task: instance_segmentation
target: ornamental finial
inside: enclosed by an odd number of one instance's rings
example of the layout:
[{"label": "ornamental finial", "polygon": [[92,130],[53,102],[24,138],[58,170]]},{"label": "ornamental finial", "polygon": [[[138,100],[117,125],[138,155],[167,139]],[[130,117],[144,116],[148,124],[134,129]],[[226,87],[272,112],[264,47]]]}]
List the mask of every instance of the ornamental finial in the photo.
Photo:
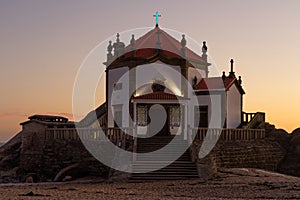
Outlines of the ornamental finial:
[{"label": "ornamental finial", "polygon": [[118,32],[116,36],[117,37],[116,41],[117,43],[120,42],[120,38],[119,40],[120,34]]},{"label": "ornamental finial", "polygon": [[108,53],[111,54],[112,50],[113,50],[112,41],[109,41],[109,44],[107,48]]},{"label": "ornamental finial", "polygon": [[229,74],[230,77],[235,77],[235,72],[233,70],[234,61],[232,58],[230,61],[230,66],[231,66]]},{"label": "ornamental finial", "polygon": [[185,47],[187,43],[186,38],[185,40],[185,35],[183,33],[181,43],[182,47]]},{"label": "ornamental finial", "polygon": [[132,34],[132,37],[130,41],[130,44],[133,48],[135,45],[135,41],[134,34]]},{"label": "ornamental finial", "polygon": [[206,54],[206,53],[208,49],[206,45],[206,41],[203,41],[202,52]]},{"label": "ornamental finial", "polygon": [[234,60],[232,59],[230,60],[231,68],[231,72],[233,72],[233,68]]}]

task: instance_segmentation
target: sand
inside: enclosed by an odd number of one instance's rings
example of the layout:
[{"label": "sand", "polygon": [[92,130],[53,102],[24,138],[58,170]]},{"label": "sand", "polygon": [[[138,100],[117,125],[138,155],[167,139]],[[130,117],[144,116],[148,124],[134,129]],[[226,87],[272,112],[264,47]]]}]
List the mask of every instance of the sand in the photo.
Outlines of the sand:
[{"label": "sand", "polygon": [[198,179],[174,181],[163,181],[136,183],[131,182],[127,183],[93,183],[89,182],[81,183],[72,182],[64,183],[48,183],[26,184],[6,184],[0,185],[0,199],[83,199],[164,199],[300,199],[300,178],[254,169],[224,169],[213,178],[209,179]]}]

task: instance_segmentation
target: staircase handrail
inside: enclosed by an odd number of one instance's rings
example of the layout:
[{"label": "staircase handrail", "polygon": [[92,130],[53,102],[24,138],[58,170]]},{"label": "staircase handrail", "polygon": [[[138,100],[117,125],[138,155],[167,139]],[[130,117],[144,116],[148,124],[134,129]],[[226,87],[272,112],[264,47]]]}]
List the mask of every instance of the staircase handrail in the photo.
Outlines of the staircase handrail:
[{"label": "staircase handrail", "polygon": [[[244,122],[246,125],[242,128],[247,129],[255,128],[255,125],[265,123],[265,113],[261,112],[257,112],[255,113],[244,113],[242,114],[246,115],[246,120]],[[249,115],[251,116],[249,120]]]}]

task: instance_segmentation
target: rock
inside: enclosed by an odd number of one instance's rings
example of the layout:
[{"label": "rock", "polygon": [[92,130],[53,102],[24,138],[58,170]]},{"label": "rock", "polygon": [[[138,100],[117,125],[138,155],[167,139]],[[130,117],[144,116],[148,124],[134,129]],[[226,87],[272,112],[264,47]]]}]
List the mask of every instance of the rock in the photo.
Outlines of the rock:
[{"label": "rock", "polygon": [[294,130],[291,134],[293,137],[295,135],[299,135],[300,133],[300,128],[298,128]]},{"label": "rock", "polygon": [[290,145],[294,146],[298,146],[299,145],[300,147],[300,128],[296,129],[291,133],[291,136]]},{"label": "rock", "polygon": [[72,176],[66,176],[61,180],[64,182],[71,181],[73,179]]},{"label": "rock", "polygon": [[281,129],[275,129],[273,130],[272,130],[268,132],[266,132],[266,137],[270,140],[275,141],[279,143],[283,149],[287,151],[287,150],[289,147],[289,143],[291,135],[286,132],[285,130]]},{"label": "rock", "polygon": [[78,169],[79,163],[75,163],[77,164],[73,164],[60,170],[57,174],[54,179],[55,182],[62,180],[61,178],[64,176],[62,175],[64,175],[72,170],[76,169],[77,167]]},{"label": "rock", "polygon": [[46,194],[47,195],[41,194],[36,194],[31,191],[25,194],[19,194],[19,196],[35,196],[46,197],[50,197],[50,195]]},{"label": "rock", "polygon": [[34,196],[34,193],[31,191],[27,193],[22,196]]},{"label": "rock", "polygon": [[296,129],[291,133],[289,144],[287,149],[287,153],[284,159],[281,163],[279,167],[279,171],[283,173],[295,176],[300,176],[300,128]]},{"label": "rock", "polygon": [[27,178],[26,176],[25,183],[34,183],[34,180],[32,176],[28,176]]},{"label": "rock", "polygon": [[7,177],[16,178],[17,176],[17,172],[19,169],[19,167],[16,167],[10,170],[6,170],[0,171],[0,176],[3,177]]},{"label": "rock", "polygon": [[41,178],[39,174],[33,173],[30,173],[26,174],[24,177],[23,175],[22,182],[29,183],[33,183],[40,182],[41,180]]}]

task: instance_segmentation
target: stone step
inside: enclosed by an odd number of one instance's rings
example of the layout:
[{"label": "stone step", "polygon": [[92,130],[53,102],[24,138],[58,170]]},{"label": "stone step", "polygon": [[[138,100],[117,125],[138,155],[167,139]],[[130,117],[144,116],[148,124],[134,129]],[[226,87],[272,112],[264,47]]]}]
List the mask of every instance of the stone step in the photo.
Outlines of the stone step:
[{"label": "stone step", "polygon": [[155,151],[150,153],[138,152],[139,154],[136,155],[140,156],[138,155],[143,156],[190,156],[190,154],[189,153],[175,152],[159,152]]},{"label": "stone step", "polygon": [[186,143],[172,142],[172,143],[157,141],[158,142],[154,142],[140,143],[138,141],[138,146],[148,146],[157,145],[157,146],[161,145],[166,146],[164,145],[175,146],[180,145],[184,146],[188,146],[188,144]]},{"label": "stone step", "polygon": [[[197,168],[193,167],[195,168],[190,167],[192,168],[171,168],[165,167],[167,168],[158,169],[160,170],[154,170],[157,171],[164,173],[168,173],[185,174],[196,174],[197,172]],[[154,168],[135,168],[134,167],[133,172],[140,172],[151,171],[148,173],[152,173]]]},{"label": "stone step", "polygon": [[189,161],[179,161],[177,160],[171,163],[164,161],[137,161],[133,163],[133,166],[145,166],[149,165],[154,166],[162,165],[163,164],[167,166],[183,166],[192,165],[196,166],[195,165],[193,162]]},{"label": "stone step", "polygon": [[150,177],[148,176],[157,177],[179,177],[177,176],[182,177],[196,177],[199,175],[193,172],[191,173],[187,173],[171,172],[149,172],[147,173],[135,173],[131,175],[134,177]]},{"label": "stone step", "polygon": [[176,161],[174,160],[179,161],[190,161],[190,159],[188,158],[181,157],[177,159],[176,158],[168,157],[138,157],[137,156],[136,161],[163,161],[168,162],[170,163]]},{"label": "stone step", "polygon": [[155,141],[164,142],[176,141],[174,142],[186,142],[188,141],[180,138],[165,138],[157,137],[153,137],[151,138],[139,138],[136,140],[140,143],[147,142]]},{"label": "stone step", "polygon": [[137,152],[142,153],[146,153],[153,152],[154,155],[154,153],[157,154],[159,153],[160,154],[183,154],[182,150],[174,150],[176,149],[172,150],[168,150],[170,151],[163,149],[165,150],[155,149],[137,149]]},{"label": "stone step", "polygon": [[[191,164],[192,165],[185,165],[181,166],[179,165],[167,166],[161,169],[167,170],[168,169],[172,170],[175,169],[183,169],[189,171],[187,170],[197,169],[196,166]],[[134,164],[133,169],[155,169],[159,166],[155,165],[149,165],[145,166],[141,165],[135,165]]]},{"label": "stone step", "polygon": [[163,143],[168,143],[172,141],[172,143],[187,143],[187,140],[177,139],[169,139],[157,138],[145,139],[147,140],[143,139],[138,138],[138,140],[137,138],[138,143],[143,143],[141,144],[148,143],[156,142]]},{"label": "stone step", "polygon": [[[138,144],[137,147],[138,148],[153,148],[151,149],[164,147],[168,144],[152,144],[142,145]],[[168,145],[168,148],[173,149],[171,148],[176,149],[180,149],[178,148],[183,149],[185,148],[186,150],[188,147],[187,145],[183,145],[177,144],[173,145],[172,143],[172,145]]]},{"label": "stone step", "polygon": [[131,177],[130,182],[136,183],[145,182],[157,181],[166,180],[186,180],[190,179],[197,178],[199,177],[186,177],[184,176],[180,177],[182,176],[172,177],[154,177],[150,176],[146,177],[133,177],[135,176]]},{"label": "stone step", "polygon": [[[173,180],[194,178],[198,178],[198,172],[196,166],[190,159],[190,154],[188,148],[187,141],[185,141],[181,138],[166,137],[161,137],[155,136],[155,137],[143,139],[138,139],[137,152],[142,153],[153,152],[166,146],[167,144],[169,147],[169,152],[152,153],[151,156],[146,154],[138,154],[135,162],[133,165],[133,171],[140,172],[147,170],[151,171],[147,173],[133,173],[131,180],[145,181],[154,180]],[[167,166],[163,168],[158,170],[152,171],[161,165],[162,164],[166,164]],[[184,146],[186,148],[185,152],[181,152]],[[175,160],[174,162],[174,157],[179,157]],[[173,143],[169,144],[171,140]]]},{"label": "stone step", "polygon": [[[156,149],[160,149],[164,147],[166,147],[166,145],[156,145],[140,146],[138,144],[137,148],[138,150],[143,149],[149,149],[153,150]],[[183,146],[176,145],[172,146],[168,146],[167,148],[171,150],[176,150],[180,149],[180,150],[184,149],[188,149],[188,147],[187,146]]]},{"label": "stone step", "polygon": [[173,142],[175,141],[169,142],[155,141],[151,141],[153,142],[138,142],[139,145],[153,145],[158,144],[165,145],[169,144],[170,145],[175,145],[179,144],[183,145],[187,145],[189,143],[183,142],[185,143],[181,142]]},{"label": "stone step", "polygon": [[146,145],[140,146],[142,145],[137,145],[137,149],[159,149],[165,147],[171,150],[173,150],[180,149],[180,150],[184,149],[188,149],[190,148],[186,145],[182,145],[176,144],[177,145],[172,145],[162,144],[164,145],[158,144],[154,144],[152,145]]},{"label": "stone step", "polygon": [[172,158],[185,158],[189,160],[190,160],[190,155],[188,154],[180,154],[180,152],[175,154],[176,153],[141,153],[140,151],[138,155],[137,153],[137,158],[141,157],[144,158],[151,158],[149,159],[156,158],[165,158],[163,157]]},{"label": "stone step", "polygon": [[134,174],[131,178],[131,180],[162,180],[181,180],[194,178],[198,178],[198,175],[177,175],[179,174],[173,175],[167,175],[163,176],[160,174],[151,174],[145,173],[147,174]]},{"label": "stone step", "polygon": [[177,176],[184,177],[194,177],[199,176],[194,172],[189,172],[191,173],[185,172],[187,173],[179,172],[175,172],[177,171],[172,172],[162,171],[154,171],[156,172],[140,173],[135,173],[131,176],[138,177],[143,177],[154,176],[171,177],[169,176],[174,177],[179,177]]},{"label": "stone step", "polygon": [[176,153],[161,153],[154,152],[150,153],[141,153],[137,154],[137,157],[140,157],[138,156],[143,157],[176,157],[174,156],[179,157],[186,157],[190,158],[190,155],[188,154],[181,154],[180,152]]},{"label": "stone step", "polygon": [[[196,165],[193,163],[186,163],[184,164],[176,164],[178,165],[174,164],[168,165],[165,167],[163,168],[172,169],[193,169],[195,168],[196,170]],[[142,165],[134,164],[133,167],[135,169],[151,169],[149,168],[153,169],[158,167],[162,165],[150,165],[152,164],[146,165]]]}]

